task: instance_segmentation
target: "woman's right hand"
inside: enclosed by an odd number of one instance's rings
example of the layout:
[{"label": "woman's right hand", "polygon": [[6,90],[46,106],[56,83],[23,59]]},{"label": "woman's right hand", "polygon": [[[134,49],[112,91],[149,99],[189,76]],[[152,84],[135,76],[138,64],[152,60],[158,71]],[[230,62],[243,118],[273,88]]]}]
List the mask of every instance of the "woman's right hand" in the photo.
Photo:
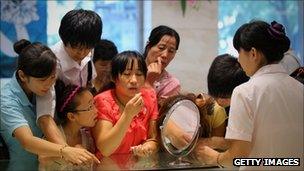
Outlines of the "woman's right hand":
[{"label": "woman's right hand", "polygon": [[153,83],[159,78],[162,72],[162,67],[161,58],[159,57],[158,56],[157,61],[156,61],[148,65],[147,68],[148,69],[147,74],[146,80],[153,88]]},{"label": "woman's right hand", "polygon": [[64,147],[62,150],[62,155],[65,160],[74,164],[78,165],[85,164],[89,164],[93,161],[99,164],[100,162],[96,157],[96,156],[85,149],[72,147],[67,146],[69,147]]},{"label": "woman's right hand", "polygon": [[144,105],[143,99],[141,95],[141,93],[139,93],[135,95],[126,105],[124,109],[124,113],[133,118],[135,116],[138,114]]}]

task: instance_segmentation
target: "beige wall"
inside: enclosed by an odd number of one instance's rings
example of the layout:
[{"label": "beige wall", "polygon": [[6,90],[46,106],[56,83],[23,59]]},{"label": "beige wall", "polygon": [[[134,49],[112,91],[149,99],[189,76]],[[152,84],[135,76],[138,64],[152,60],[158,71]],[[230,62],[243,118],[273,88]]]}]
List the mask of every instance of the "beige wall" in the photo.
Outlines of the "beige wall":
[{"label": "beige wall", "polygon": [[212,61],[217,54],[218,41],[217,26],[217,1],[208,2],[210,1],[203,1],[199,2],[199,10],[194,9],[190,6],[188,6],[184,17],[183,17],[181,8],[179,2],[161,1],[152,1],[152,10],[151,12],[152,28],[159,25],[167,25],[175,29],[179,34],[181,38],[179,49],[174,59],[167,68],[169,72],[178,78],[181,82],[182,90],[196,93],[201,92],[207,92],[207,75],[209,67]]}]

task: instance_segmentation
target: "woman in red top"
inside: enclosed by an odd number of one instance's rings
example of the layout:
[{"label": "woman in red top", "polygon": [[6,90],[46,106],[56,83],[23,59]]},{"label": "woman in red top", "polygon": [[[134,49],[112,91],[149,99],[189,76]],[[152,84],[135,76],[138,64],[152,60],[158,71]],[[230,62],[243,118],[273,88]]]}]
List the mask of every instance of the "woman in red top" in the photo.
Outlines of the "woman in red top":
[{"label": "woman in red top", "polygon": [[114,88],[103,92],[95,97],[95,101],[98,112],[98,120],[96,125],[93,129],[93,135],[98,150],[96,154],[97,157],[108,156],[121,153],[130,153],[133,149],[133,153],[140,156],[146,156],[158,151],[158,144],[156,140],[157,135],[156,120],[158,117],[157,101],[155,91],[152,89],[143,88],[147,71],[146,65],[142,55],[134,51],[125,51],[112,58],[112,78],[115,84]]}]

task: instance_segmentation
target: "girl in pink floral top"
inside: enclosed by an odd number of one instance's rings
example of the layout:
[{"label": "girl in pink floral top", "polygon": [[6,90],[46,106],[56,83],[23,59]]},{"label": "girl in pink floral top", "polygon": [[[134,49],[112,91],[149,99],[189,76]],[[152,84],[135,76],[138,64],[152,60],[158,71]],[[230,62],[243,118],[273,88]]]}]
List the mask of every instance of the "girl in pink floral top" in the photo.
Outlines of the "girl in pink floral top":
[{"label": "girl in pink floral top", "polygon": [[93,134],[96,144],[98,150],[96,154],[98,158],[115,154],[132,152],[137,155],[142,156],[146,156],[156,152],[158,148],[158,144],[156,140],[157,135],[156,120],[158,116],[157,100],[154,90],[143,88],[147,68],[142,55],[134,51],[126,51],[117,55],[112,61],[112,77],[115,83],[115,88],[104,92],[95,96],[95,101],[98,112],[98,120],[96,125],[93,129]]}]

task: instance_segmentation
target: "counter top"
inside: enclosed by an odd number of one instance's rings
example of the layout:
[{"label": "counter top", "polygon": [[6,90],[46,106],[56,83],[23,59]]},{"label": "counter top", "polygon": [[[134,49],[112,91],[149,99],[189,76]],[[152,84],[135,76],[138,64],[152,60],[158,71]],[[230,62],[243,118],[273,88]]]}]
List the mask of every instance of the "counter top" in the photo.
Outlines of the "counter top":
[{"label": "counter top", "polygon": [[[106,157],[102,158],[101,163],[99,164],[92,163],[87,165],[80,166],[76,166],[68,163],[60,159],[52,161],[42,162],[36,165],[37,170],[45,171],[50,170],[188,170],[201,169],[216,170],[220,169],[216,166],[207,165],[201,164],[192,159],[186,158],[188,157],[182,158],[177,158],[172,156],[164,152],[160,152],[156,154],[149,157],[140,157],[129,154],[124,154],[114,155],[110,157]],[[5,169],[10,168],[13,163],[8,160],[0,160],[0,167]],[[29,165],[22,161],[13,164],[24,164],[23,168],[26,170],[32,170],[36,168],[28,168]]]}]

